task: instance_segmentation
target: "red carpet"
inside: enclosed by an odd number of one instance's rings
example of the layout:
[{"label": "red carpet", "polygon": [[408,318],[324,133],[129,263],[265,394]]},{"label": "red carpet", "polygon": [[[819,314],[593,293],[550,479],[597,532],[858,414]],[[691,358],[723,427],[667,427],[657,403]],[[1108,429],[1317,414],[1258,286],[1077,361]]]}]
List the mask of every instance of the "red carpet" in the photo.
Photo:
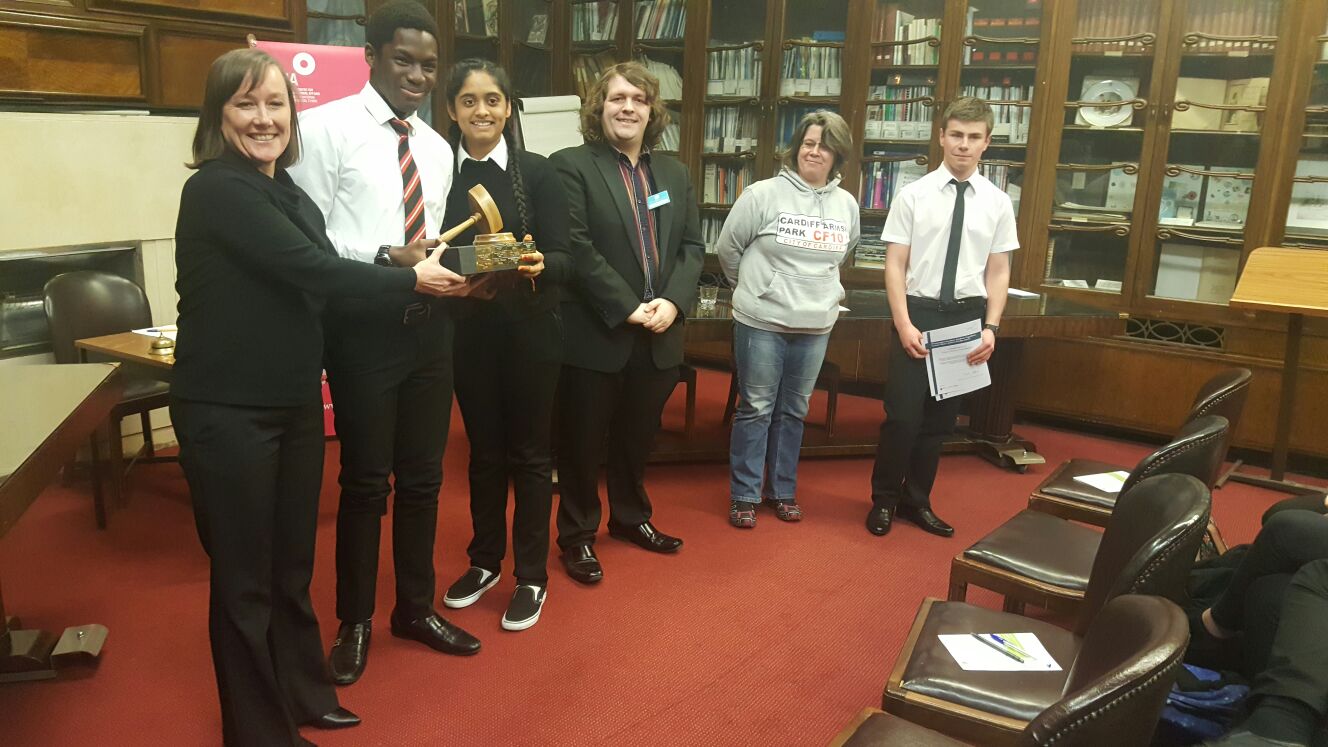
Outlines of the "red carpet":
[{"label": "red carpet", "polygon": [[[342,703],[364,717],[364,726],[342,733],[304,732],[325,745],[654,745],[822,745],[863,706],[878,705],[887,673],[922,597],[945,595],[949,559],[1023,506],[1030,491],[1059,460],[1087,455],[1130,465],[1150,447],[1037,427],[1020,428],[1038,443],[1049,464],[1023,475],[1002,471],[971,455],[944,458],[934,507],[959,530],[953,540],[936,539],[905,523],[882,540],[865,532],[870,459],[827,459],[802,463],[800,500],[808,517],[800,524],[784,524],[763,509],[756,530],[737,531],[727,526],[727,470],[723,464],[653,466],[649,480],[658,526],[687,540],[678,556],[660,557],[602,535],[597,546],[607,577],[597,588],[575,586],[551,557],[549,598],[540,623],[526,632],[506,633],[498,625],[512,588],[509,563],[502,582],[475,606],[446,615],[484,641],[480,655],[466,659],[444,656],[386,633],[391,601],[390,533],[385,532],[374,643],[368,670],[359,684],[340,691]],[[207,565],[194,531],[183,480],[174,464],[136,467],[129,507],[112,513],[109,531],[95,530],[87,485],[49,488],[0,544],[0,577],[9,611],[29,626],[58,631],[69,625],[100,621],[111,631],[99,670],[80,678],[74,669],[56,681],[0,686],[0,745],[203,745],[219,743],[219,718],[206,634]],[[437,561],[440,591],[466,568],[465,545],[469,539],[464,438],[457,417],[446,462]],[[335,633],[333,579],[336,444],[329,447],[313,596],[327,640]],[[1252,539],[1261,512],[1282,495],[1232,483],[1215,494],[1215,515],[1231,543]],[[727,377],[703,372],[697,424],[715,427]],[[880,403],[844,398],[841,422],[875,425]],[[977,590],[971,599],[995,607],[996,597]],[[824,407],[814,402],[810,420],[819,421]],[[671,411],[665,427],[682,420]]]}]

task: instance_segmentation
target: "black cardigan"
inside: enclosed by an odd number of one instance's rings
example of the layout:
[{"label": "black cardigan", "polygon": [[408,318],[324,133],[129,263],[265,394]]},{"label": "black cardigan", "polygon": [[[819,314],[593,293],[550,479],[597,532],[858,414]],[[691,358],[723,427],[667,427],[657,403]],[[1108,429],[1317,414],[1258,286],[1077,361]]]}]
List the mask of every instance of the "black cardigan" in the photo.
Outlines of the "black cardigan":
[{"label": "black cardigan", "polygon": [[292,406],[319,402],[323,350],[322,307],[328,295],[368,295],[413,289],[416,275],[411,268],[390,268],[339,258],[325,234],[324,218],[308,196],[281,169],[270,179],[241,157],[229,154],[204,164],[183,187],[176,230],[176,257],[179,327],[172,381],[172,395],[185,399],[245,406]]}]

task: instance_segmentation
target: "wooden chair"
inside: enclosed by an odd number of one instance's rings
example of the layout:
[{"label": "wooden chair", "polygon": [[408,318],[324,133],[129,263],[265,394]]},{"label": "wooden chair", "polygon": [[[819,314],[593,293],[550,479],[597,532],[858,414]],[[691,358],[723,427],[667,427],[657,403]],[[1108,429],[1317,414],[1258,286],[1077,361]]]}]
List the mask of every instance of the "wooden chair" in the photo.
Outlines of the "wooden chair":
[{"label": "wooden chair", "polygon": [[[1083,675],[1103,670],[1106,649],[1096,646],[1100,637],[1108,647],[1134,641],[1139,629],[1104,611],[1112,601],[1126,594],[1145,594],[1180,599],[1211,509],[1209,489],[1190,475],[1169,474],[1147,478],[1134,487],[1112,519],[1113,531],[1105,536],[1094,563],[1085,598],[1070,631],[1041,620],[956,602],[929,599],[923,604],[887,681],[882,703],[885,711],[959,739],[985,745],[1019,744],[1023,734],[1065,695],[1084,683]],[[1033,632],[1063,671],[999,672],[963,670],[940,641],[938,634]],[[1119,735],[1105,744],[1146,744],[1153,723],[1116,722],[1112,711],[1091,704],[1087,711],[1112,720]],[[1166,626],[1169,638],[1178,640],[1176,660],[1184,649],[1187,625],[1177,609]],[[1145,735],[1136,739],[1125,738],[1126,734]],[[1170,684],[1153,683],[1166,690]]]},{"label": "wooden chair", "polygon": [[[152,317],[148,301],[142,289],[125,277],[97,271],[80,270],[61,274],[48,281],[44,288],[44,301],[57,363],[77,363],[81,360],[73,343],[79,339],[118,333],[152,326]],[[139,414],[144,440],[143,450],[134,459],[143,454],[150,458],[155,456],[150,411],[169,405],[169,385],[125,367],[122,371],[126,383],[124,396],[112,411],[108,421],[110,485],[116,505],[123,505],[127,492],[124,477],[127,471],[122,446],[121,419],[130,415]],[[106,527],[106,510],[101,490],[94,486],[94,509],[97,527]],[[99,448],[96,433],[92,438],[92,480],[99,480]]]},{"label": "wooden chair", "polygon": [[[1176,605],[1159,597],[1123,595],[1107,603],[1089,631],[1065,681],[1062,696],[1027,723],[1011,742],[1021,746],[1096,747],[1109,744],[1148,744],[1165,702],[1167,694],[1180,668],[1190,631],[1183,613]],[[873,708],[866,709],[831,742],[831,747],[948,747],[965,744],[946,735]]]},{"label": "wooden chair", "polygon": [[[1027,508],[952,559],[948,600],[965,601],[968,585],[990,589],[1005,596],[1005,611],[1020,613],[1027,602],[1063,614],[1075,614],[1083,601],[1093,564],[1106,535],[1088,526]],[[1144,458],[1132,471],[1117,503],[1130,500],[1129,493],[1142,478],[1163,474],[1186,474],[1204,480],[1224,451],[1228,438],[1228,423],[1222,416],[1204,416],[1189,423],[1177,439]],[[1121,529],[1110,515],[1106,532]]]}]

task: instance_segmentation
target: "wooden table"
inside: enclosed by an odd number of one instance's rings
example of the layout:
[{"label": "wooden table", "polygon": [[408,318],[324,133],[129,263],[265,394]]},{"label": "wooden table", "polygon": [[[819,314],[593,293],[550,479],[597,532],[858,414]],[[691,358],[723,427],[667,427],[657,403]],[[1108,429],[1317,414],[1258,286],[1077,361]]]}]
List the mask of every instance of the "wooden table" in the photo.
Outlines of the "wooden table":
[{"label": "wooden table", "polygon": [[99,356],[146,368],[153,377],[168,381],[174,364],[174,355],[153,355],[152,344],[157,338],[133,332],[124,332],[99,337],[80,339],[75,342],[75,347],[79,350],[81,359],[85,362],[93,360]]},{"label": "wooden table", "polygon": [[[996,351],[989,363],[993,385],[968,396],[969,424],[946,443],[945,452],[978,453],[999,466],[1025,471],[1028,465],[1044,463],[1034,444],[1013,431],[1015,390],[1025,341],[1039,337],[1113,336],[1124,331],[1124,315],[1058,298],[1039,296],[1031,298],[1009,298],[1003,316]],[[856,350],[854,364],[839,363],[844,380],[861,382],[878,398],[883,391],[888,345],[892,344],[889,306],[885,290],[849,290],[842,304],[846,309],[832,331],[827,354],[828,361],[844,350]],[[721,289],[717,305],[710,309],[693,308],[686,318],[689,357],[728,364],[732,333],[731,291]],[[876,441],[808,433],[804,440],[803,455],[869,455],[875,453]],[[694,439],[679,443],[665,435],[660,461],[727,457],[728,444],[703,444]]]},{"label": "wooden table", "polygon": [[1284,480],[1298,371],[1304,316],[1328,317],[1328,252],[1274,247],[1260,247],[1251,252],[1230,300],[1231,308],[1258,310],[1286,313],[1288,317],[1281,388],[1270,475],[1266,478],[1235,472],[1230,473],[1229,479],[1292,493],[1319,493],[1320,489]]},{"label": "wooden table", "polygon": [[[24,365],[0,368],[0,410],[7,420],[0,432],[0,537],[4,536],[62,466],[70,461],[91,434],[107,417],[124,392],[117,365],[104,364]],[[20,630],[18,620],[6,617],[3,597],[0,593],[0,682],[54,677],[48,659],[56,642],[52,635],[42,630]]]}]

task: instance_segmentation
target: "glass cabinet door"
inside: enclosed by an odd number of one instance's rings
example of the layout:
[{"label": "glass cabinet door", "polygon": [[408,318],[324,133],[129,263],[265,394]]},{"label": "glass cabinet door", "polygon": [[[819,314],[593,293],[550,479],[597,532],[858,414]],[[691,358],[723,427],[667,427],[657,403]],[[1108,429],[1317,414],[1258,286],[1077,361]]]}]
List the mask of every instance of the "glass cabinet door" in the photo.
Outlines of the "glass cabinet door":
[{"label": "glass cabinet door", "polygon": [[572,58],[571,69],[575,93],[585,100],[589,90],[603,71],[620,61],[617,51],[617,37],[620,14],[630,8],[630,0],[569,0],[569,8]]},{"label": "glass cabinet door", "polygon": [[1271,77],[1281,3],[1276,0],[1246,0],[1240,3],[1188,2],[1183,14],[1179,72],[1170,109],[1166,166],[1159,200],[1151,295],[1167,299],[1227,304],[1233,291],[1245,241],[1244,231],[1259,151],[1260,133]]},{"label": "glass cabinet door", "polygon": [[665,129],[658,147],[662,151],[675,155],[681,151],[681,132],[685,51],[684,40],[687,19],[685,0],[636,0],[634,4],[633,51],[634,58],[643,64],[659,80],[661,97],[670,113],[671,122]]},{"label": "glass cabinet door", "polygon": [[879,268],[884,264],[885,246],[879,239],[891,202],[901,188],[931,171],[931,155],[936,139],[935,123],[940,60],[941,28],[946,4],[944,0],[913,0],[902,2],[876,0],[872,16],[870,74],[866,96],[866,111],[858,197],[862,212],[862,238],[854,257],[854,267]]},{"label": "glass cabinet door", "polygon": [[1311,248],[1328,248],[1328,28],[1317,40],[1318,58],[1314,63],[1305,122],[1286,221],[1283,245]]},{"label": "glass cabinet door", "polygon": [[1158,45],[1159,3],[1154,0],[1082,0],[1077,4],[1076,35],[1071,41],[1069,83],[1054,185],[1050,185],[1053,202],[1043,277],[1044,285],[1113,294],[1121,294],[1134,224],[1140,168],[1146,140],[1146,116]]},{"label": "glass cabinet door", "polygon": [[514,5],[509,16],[513,26],[511,33],[511,67],[509,71],[517,95],[521,97],[547,96],[553,94],[551,51],[549,29],[553,10],[551,0],[509,0]]},{"label": "glass cabinet door", "polygon": [[[787,0],[785,5],[784,32],[779,58],[778,95],[775,111],[774,159],[782,159],[798,123],[806,113],[820,109],[839,111],[839,99],[842,91],[844,43],[847,25],[848,0]],[[772,173],[779,169],[775,162]]]},{"label": "glass cabinet door", "polygon": [[481,58],[498,62],[499,40],[499,0],[452,0],[452,9],[454,20],[454,32],[452,57],[455,61],[470,58]]},{"label": "glass cabinet door", "polygon": [[765,41],[767,20],[765,3],[745,0],[713,0],[709,4],[710,14],[706,56],[707,66],[700,153],[701,165],[697,197],[701,207],[702,232],[709,252],[713,252],[713,246],[731,205],[741,191],[758,177],[756,171],[758,153],[762,152],[763,120],[762,78],[768,48]]},{"label": "glass cabinet door", "polygon": [[1032,121],[1034,91],[1042,26],[1042,2],[1034,0],[982,0],[979,7],[970,6],[967,10],[959,95],[977,97],[991,105],[995,118],[990,145],[979,170],[1012,198],[1015,214],[1019,213],[1026,162],[1026,153]]}]

